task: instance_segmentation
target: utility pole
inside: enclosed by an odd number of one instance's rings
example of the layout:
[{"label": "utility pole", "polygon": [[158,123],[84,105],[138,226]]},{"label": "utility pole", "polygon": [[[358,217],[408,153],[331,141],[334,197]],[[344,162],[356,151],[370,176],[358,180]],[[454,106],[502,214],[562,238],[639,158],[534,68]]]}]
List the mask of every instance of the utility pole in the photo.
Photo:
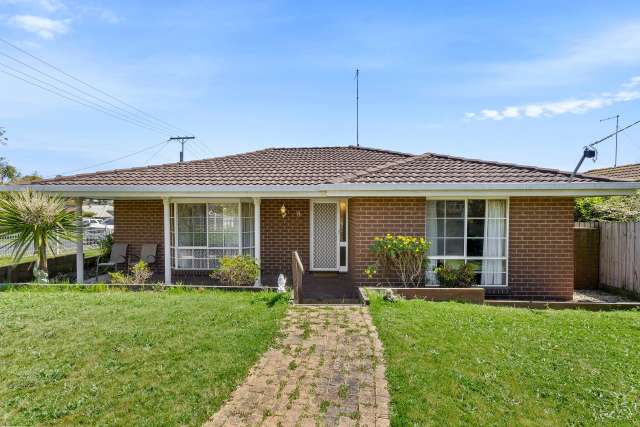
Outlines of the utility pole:
[{"label": "utility pole", "polygon": [[356,83],[356,146],[359,147],[359,69],[356,69],[355,77]]},{"label": "utility pole", "polygon": [[618,166],[617,165],[618,145],[618,139],[619,123],[619,119],[620,115],[619,114],[614,116],[603,119],[600,120],[600,122],[611,120],[615,118],[616,119],[616,123],[615,144],[615,150],[614,163],[614,167]]},{"label": "utility pole", "polygon": [[170,136],[169,141],[176,141],[181,144],[180,158],[180,162],[184,162],[184,144],[189,140],[193,140],[196,138],[193,136],[183,136],[181,137],[171,137]]}]

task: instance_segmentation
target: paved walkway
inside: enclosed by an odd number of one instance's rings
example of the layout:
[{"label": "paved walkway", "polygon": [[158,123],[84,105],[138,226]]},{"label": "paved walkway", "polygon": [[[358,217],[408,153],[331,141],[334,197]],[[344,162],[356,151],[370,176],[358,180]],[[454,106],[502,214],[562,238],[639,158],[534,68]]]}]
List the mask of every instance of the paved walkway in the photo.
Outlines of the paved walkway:
[{"label": "paved walkway", "polygon": [[381,344],[366,308],[357,306],[293,306],[282,324],[284,335],[278,346],[264,354],[241,386],[235,390],[230,399],[204,426],[216,426],[389,426],[388,406],[389,398],[384,372]]}]

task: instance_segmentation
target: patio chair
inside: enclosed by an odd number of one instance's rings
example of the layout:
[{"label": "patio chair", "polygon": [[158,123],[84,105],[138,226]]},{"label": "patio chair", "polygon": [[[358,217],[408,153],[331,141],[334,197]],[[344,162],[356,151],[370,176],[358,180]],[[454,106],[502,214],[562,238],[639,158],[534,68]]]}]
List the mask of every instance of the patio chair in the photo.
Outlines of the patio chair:
[{"label": "patio chair", "polygon": [[151,265],[156,262],[157,244],[147,243],[142,245],[140,252],[140,256],[134,255],[131,256],[132,260],[131,259],[132,264],[141,260],[145,262],[147,265]]},{"label": "patio chair", "polygon": [[124,243],[114,243],[112,246],[109,261],[105,262],[100,262],[100,257],[98,257],[96,267],[96,276],[100,275],[99,274],[99,269],[102,265],[102,267],[113,268],[117,271],[118,266],[124,266],[126,270],[126,266],[128,262],[126,255],[127,253],[128,244]]}]

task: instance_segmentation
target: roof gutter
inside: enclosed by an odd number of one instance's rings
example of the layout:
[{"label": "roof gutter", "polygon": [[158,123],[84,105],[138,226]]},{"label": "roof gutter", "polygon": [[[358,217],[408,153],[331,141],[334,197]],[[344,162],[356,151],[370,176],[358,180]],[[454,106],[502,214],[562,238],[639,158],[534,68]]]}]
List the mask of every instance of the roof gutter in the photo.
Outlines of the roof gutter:
[{"label": "roof gutter", "polygon": [[39,191],[60,193],[71,196],[103,198],[130,197],[174,197],[183,196],[202,197],[214,194],[219,197],[239,195],[273,197],[277,196],[306,198],[322,196],[409,195],[419,194],[424,195],[467,193],[493,193],[501,195],[551,195],[576,196],[599,195],[622,195],[631,194],[640,188],[640,182],[605,181],[601,182],[574,182],[557,183],[449,183],[445,184],[429,183],[405,183],[401,184],[389,183],[372,184],[368,183],[345,183],[310,185],[54,185],[32,185],[0,186],[0,191],[14,191],[29,188]]}]

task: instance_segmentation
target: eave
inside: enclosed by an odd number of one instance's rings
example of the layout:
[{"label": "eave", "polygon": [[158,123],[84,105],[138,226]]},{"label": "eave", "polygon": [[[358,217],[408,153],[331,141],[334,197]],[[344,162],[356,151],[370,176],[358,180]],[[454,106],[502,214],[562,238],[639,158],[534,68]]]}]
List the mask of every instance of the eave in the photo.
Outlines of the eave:
[{"label": "eave", "polygon": [[505,197],[526,196],[570,196],[629,195],[640,188],[640,182],[565,182],[563,183],[448,183],[444,184],[432,183],[347,183],[308,185],[87,185],[24,185],[0,187],[0,191],[14,191],[29,188],[39,191],[63,194],[70,197],[102,198],[104,199],[202,197],[257,197],[274,198],[278,197],[295,198],[324,197],[356,197],[373,196],[380,197],[415,196],[426,197],[467,196]]}]

